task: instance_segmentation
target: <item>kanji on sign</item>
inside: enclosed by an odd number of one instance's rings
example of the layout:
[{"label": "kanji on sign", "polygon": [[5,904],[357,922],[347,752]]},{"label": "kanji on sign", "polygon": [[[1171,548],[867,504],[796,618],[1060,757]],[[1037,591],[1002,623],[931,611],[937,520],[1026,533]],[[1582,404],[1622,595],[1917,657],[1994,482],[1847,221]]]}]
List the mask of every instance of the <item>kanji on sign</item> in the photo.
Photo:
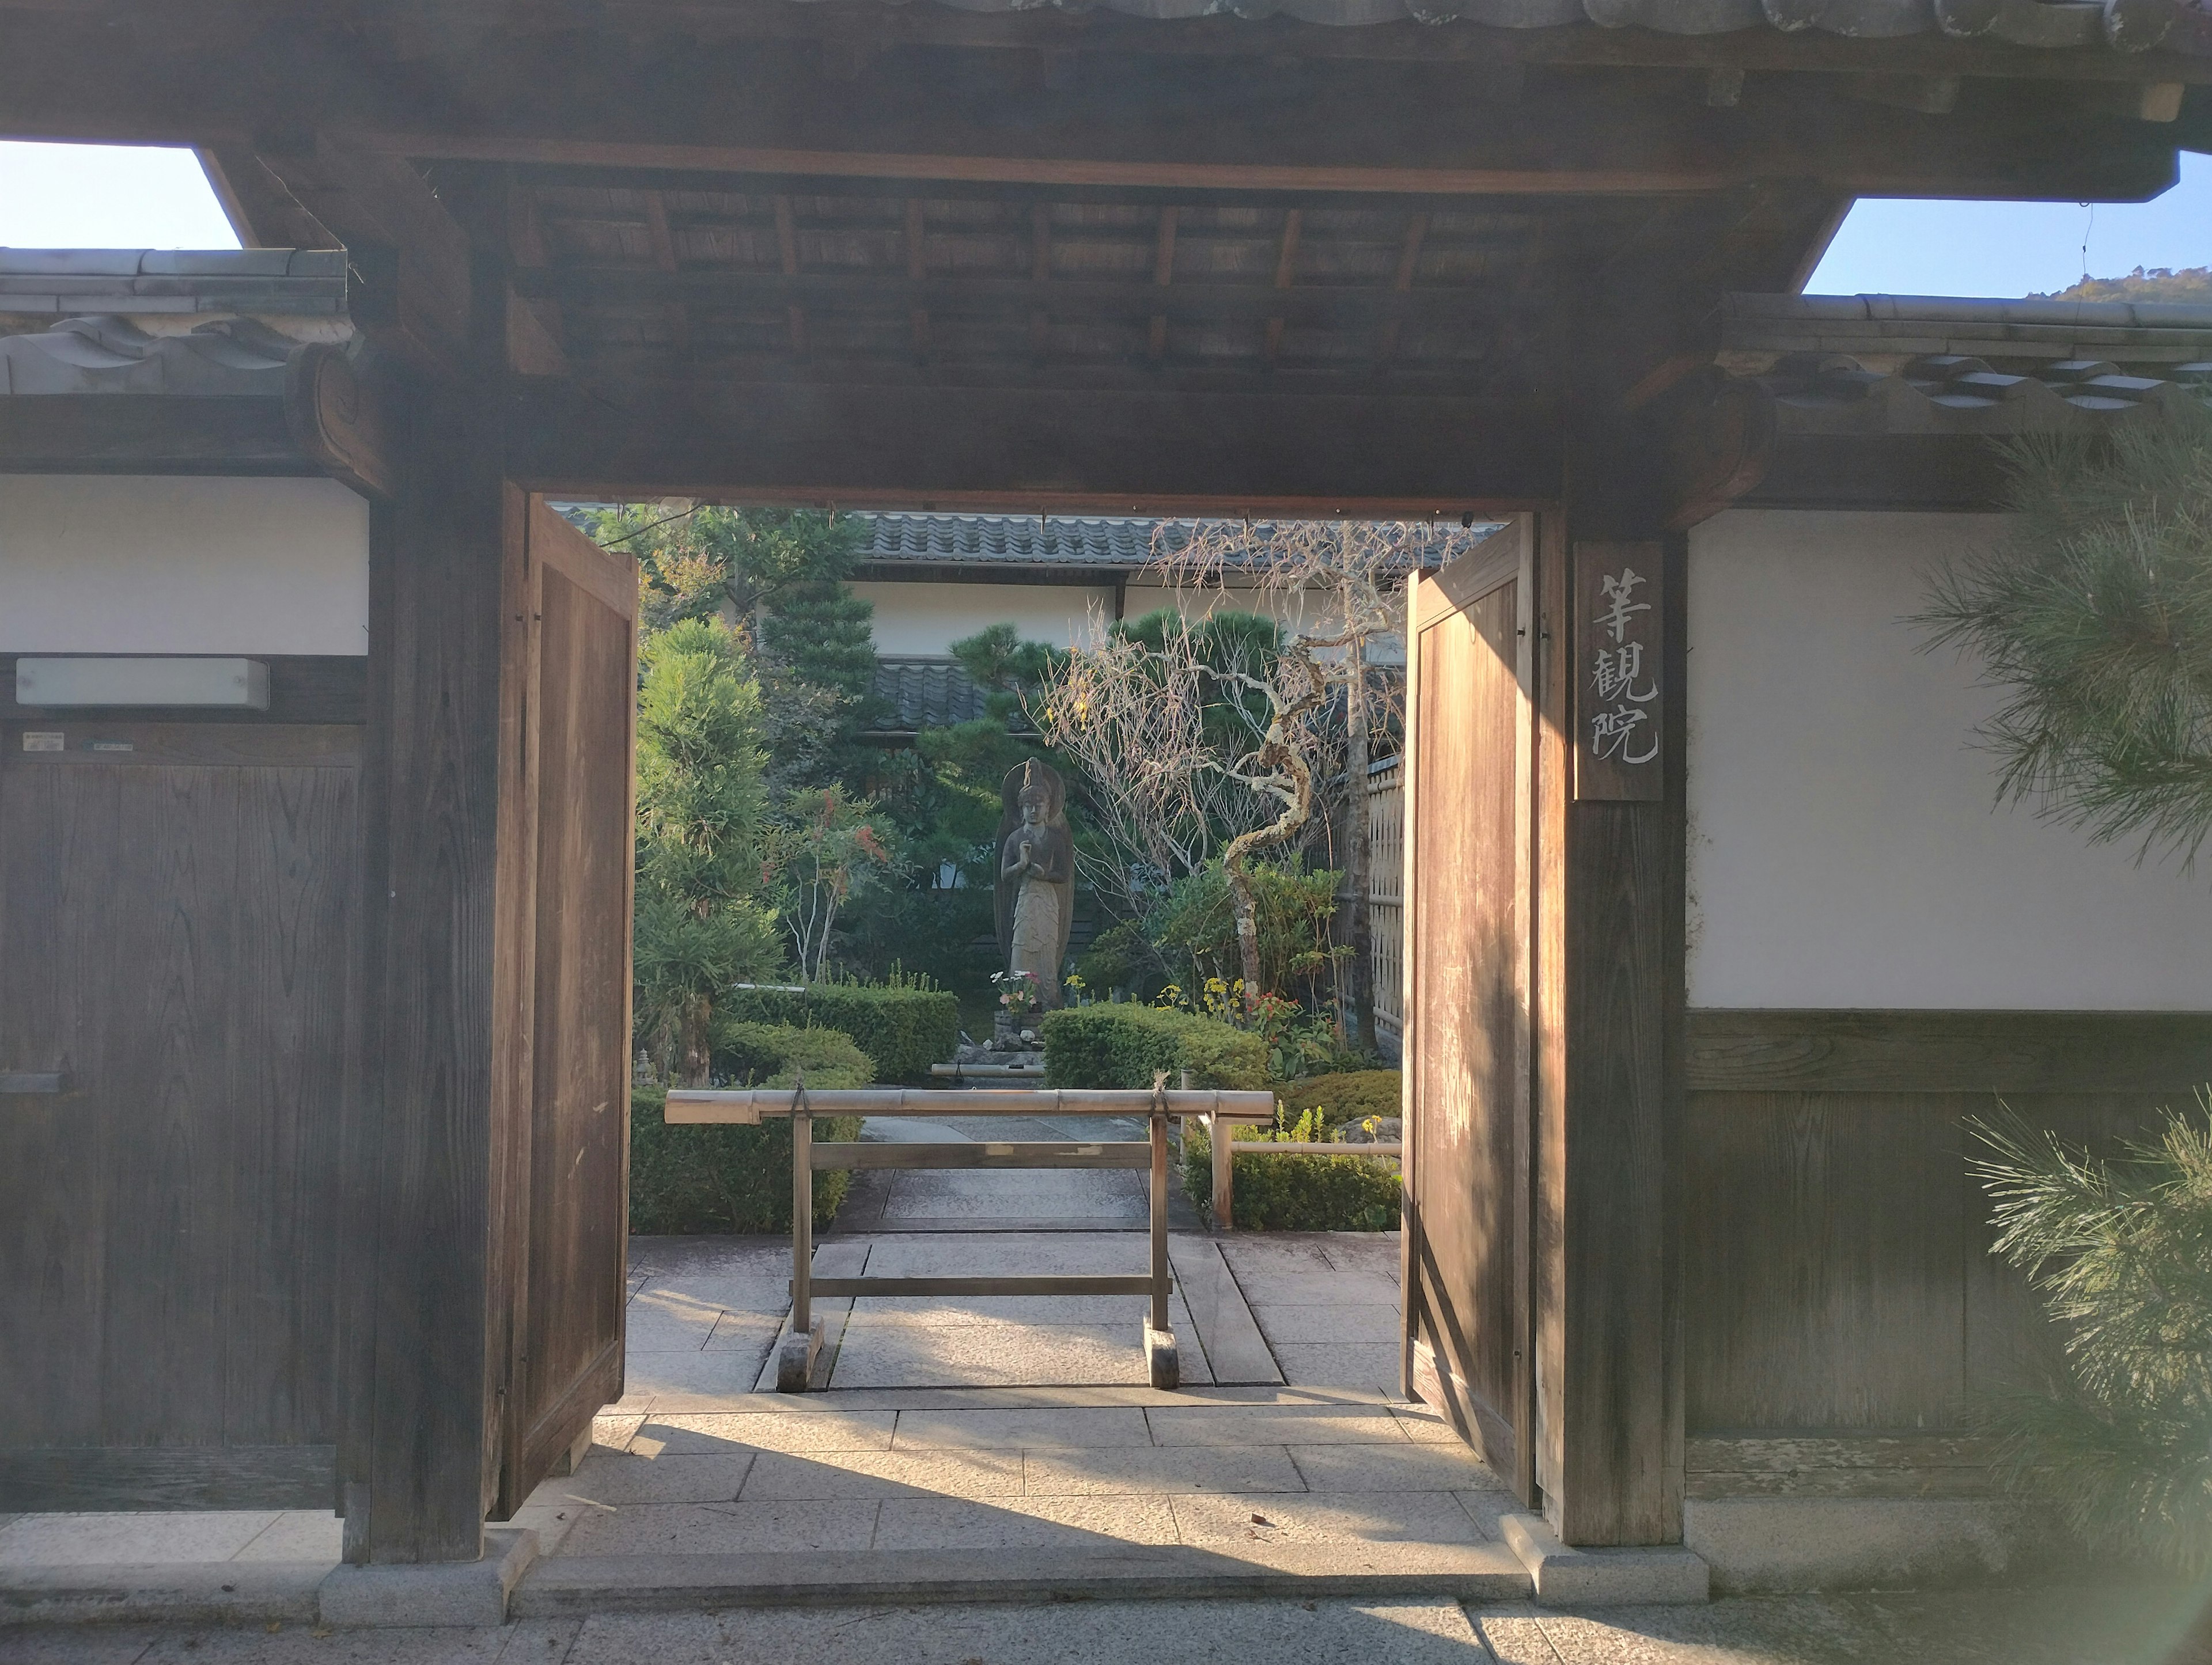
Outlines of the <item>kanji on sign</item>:
[{"label": "kanji on sign", "polygon": [[1663,798],[1662,694],[1664,684],[1661,550],[1651,544],[1578,544],[1575,553],[1574,591],[1577,619],[1575,698],[1577,735],[1575,787],[1577,799],[1653,801]]}]

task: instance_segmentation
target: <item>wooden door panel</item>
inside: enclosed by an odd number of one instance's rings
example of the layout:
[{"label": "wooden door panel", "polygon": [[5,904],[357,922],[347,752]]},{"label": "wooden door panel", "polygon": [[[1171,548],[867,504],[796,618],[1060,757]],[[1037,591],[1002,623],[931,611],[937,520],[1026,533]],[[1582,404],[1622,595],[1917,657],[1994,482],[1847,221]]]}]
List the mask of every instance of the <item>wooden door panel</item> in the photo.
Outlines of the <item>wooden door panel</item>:
[{"label": "wooden door panel", "polygon": [[1528,1310],[1530,727],[1527,538],[1515,527],[1418,589],[1413,601],[1407,896],[1409,1165],[1407,1296],[1411,1375],[1503,1476],[1528,1492]]},{"label": "wooden door panel", "polygon": [[[254,1449],[245,1467],[267,1468],[272,1448],[327,1445],[332,1437],[336,1168],[347,1018],[343,987],[352,944],[356,779],[352,750],[289,731],[205,741],[188,726],[63,725],[70,751],[25,754],[17,724],[0,732],[0,1068],[61,1071],[65,1093],[0,1097],[0,1241],[11,1276],[0,1289],[0,1401],[12,1407],[0,1448],[161,1448],[239,1502],[219,1454]],[[38,1482],[45,1507],[67,1502],[51,1474]],[[169,1493],[164,1506],[191,1506],[193,1486]],[[0,1460],[0,1494],[17,1468]]]},{"label": "wooden door panel", "polygon": [[550,1469],[599,1407],[622,1393],[627,1222],[635,572],[632,561],[594,545],[535,499],[523,508],[526,557],[519,566],[527,633],[509,658],[522,682],[516,706],[518,775],[510,782],[514,830],[501,832],[518,893],[503,957],[515,981],[505,1008],[520,1031],[502,1050],[513,1073],[502,1101],[510,1200],[501,1258],[512,1334],[495,1513],[509,1514]]}]

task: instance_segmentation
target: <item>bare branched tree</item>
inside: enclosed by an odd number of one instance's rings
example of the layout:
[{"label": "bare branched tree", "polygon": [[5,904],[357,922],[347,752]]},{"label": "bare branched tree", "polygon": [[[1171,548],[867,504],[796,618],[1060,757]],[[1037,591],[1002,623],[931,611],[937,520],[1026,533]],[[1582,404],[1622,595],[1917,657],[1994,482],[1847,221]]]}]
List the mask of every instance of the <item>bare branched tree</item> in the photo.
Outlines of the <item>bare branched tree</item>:
[{"label": "bare branched tree", "polygon": [[[1442,566],[1489,536],[1493,527],[1441,525],[1426,521],[1166,522],[1154,532],[1152,569],[1174,588],[1232,595],[1232,583],[1270,599],[1297,647],[1322,680],[1343,689],[1344,868],[1352,1024],[1357,1041],[1371,1044],[1375,1035],[1368,892],[1370,865],[1365,790],[1372,738],[1388,731],[1402,696],[1402,670],[1374,663],[1374,644],[1401,631],[1406,583],[1413,571]],[[1310,815],[1315,794],[1310,781],[1297,825]],[[1324,688],[1308,709],[1318,709],[1327,693]],[[1308,623],[1309,607],[1321,616]]]}]

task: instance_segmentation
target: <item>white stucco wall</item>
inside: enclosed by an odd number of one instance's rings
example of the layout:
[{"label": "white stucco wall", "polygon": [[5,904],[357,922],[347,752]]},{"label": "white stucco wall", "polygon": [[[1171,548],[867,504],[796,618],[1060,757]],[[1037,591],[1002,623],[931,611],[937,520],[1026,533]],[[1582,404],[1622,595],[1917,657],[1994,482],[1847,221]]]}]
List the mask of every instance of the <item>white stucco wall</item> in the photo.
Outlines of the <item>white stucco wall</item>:
[{"label": "white stucco wall", "polygon": [[365,654],[368,642],[368,505],[349,489],[326,479],[0,476],[0,652]]},{"label": "white stucco wall", "polygon": [[2136,866],[2133,847],[2088,846],[2079,829],[2039,819],[2032,807],[1995,805],[1993,758],[1975,748],[1973,729],[1999,699],[1952,650],[1923,653],[1921,632],[1902,620],[1923,603],[1926,574],[1947,557],[2001,536],[1997,517],[1734,510],[1692,532],[1689,561],[1689,1003],[1705,1007],[2212,1010],[2212,868],[2154,858]]},{"label": "white stucco wall", "polygon": [[853,583],[854,594],[874,604],[873,631],[875,651],[884,655],[944,655],[954,642],[1001,621],[1013,622],[1024,637],[1060,647],[1090,639],[1090,610],[1094,604],[1111,620],[1115,592],[1110,586],[1103,586],[869,580]]}]

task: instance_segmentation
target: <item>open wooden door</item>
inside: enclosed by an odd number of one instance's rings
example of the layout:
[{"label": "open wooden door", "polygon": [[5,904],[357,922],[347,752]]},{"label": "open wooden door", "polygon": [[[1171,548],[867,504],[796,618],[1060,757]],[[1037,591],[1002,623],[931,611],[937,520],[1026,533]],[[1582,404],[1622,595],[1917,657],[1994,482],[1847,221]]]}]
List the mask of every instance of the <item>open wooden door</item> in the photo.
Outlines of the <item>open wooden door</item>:
[{"label": "open wooden door", "polygon": [[1530,1289],[1533,1155],[1531,1012],[1534,804],[1534,522],[1525,514],[1409,593],[1405,843],[1405,1389],[1440,1410],[1525,1502],[1534,1503],[1534,1360]]},{"label": "open wooden door", "polygon": [[622,1394],[626,1270],[637,571],[632,558],[597,546],[538,500],[509,487],[506,592],[509,595],[503,669],[499,948],[495,973],[500,1089],[495,1111],[495,1339],[493,1515],[505,1519],[562,1460],[597,1410]]}]

